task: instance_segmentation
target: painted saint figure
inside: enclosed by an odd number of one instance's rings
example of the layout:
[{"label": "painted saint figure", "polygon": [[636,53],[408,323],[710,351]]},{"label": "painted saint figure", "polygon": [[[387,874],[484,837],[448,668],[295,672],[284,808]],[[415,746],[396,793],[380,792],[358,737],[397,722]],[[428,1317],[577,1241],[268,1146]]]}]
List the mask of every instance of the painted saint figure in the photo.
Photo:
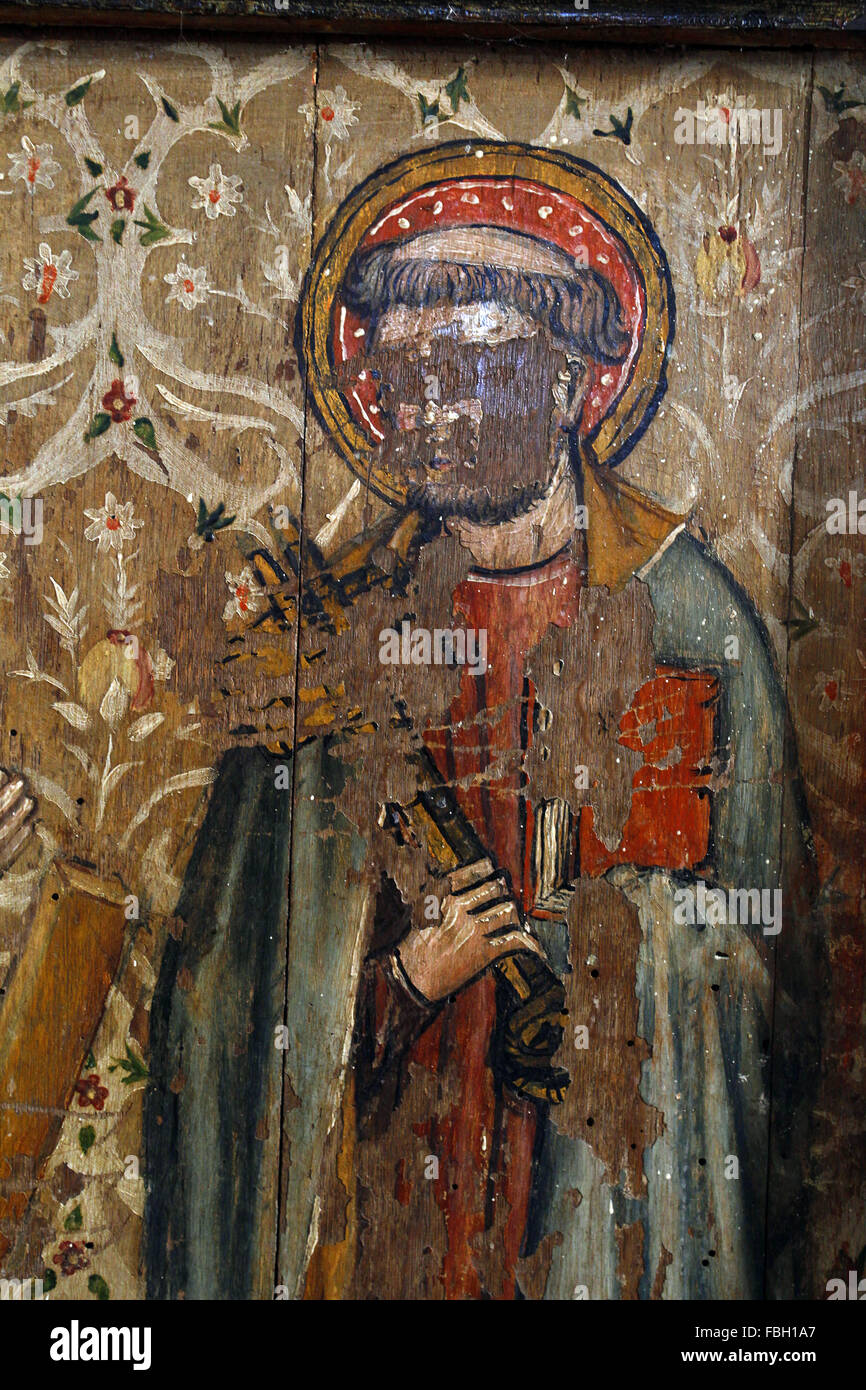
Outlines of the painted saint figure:
[{"label": "painted saint figure", "polygon": [[[593,167],[548,151],[466,141],[402,160],[356,191],[334,218],[307,279],[301,345],[313,398],[333,441],[369,487],[396,509],[368,556],[366,595],[335,581],[327,596],[347,609],[360,673],[375,669],[381,613],[397,628],[442,584],[440,625],[486,633],[486,668],[406,667],[391,700],[393,752],[358,764],[337,732],[294,747],[293,865],[287,975],[277,945],[288,904],[289,814],[273,777],[278,755],[242,748],[226,756],[177,906],[185,931],[169,941],[153,1006],[151,1070],[157,1082],[146,1103],[148,1280],[151,1297],[270,1297],[275,1248],[279,1288],[290,1298],[750,1297],[761,1293],[764,1241],[772,939],[763,921],[682,920],[682,896],[708,888],[784,891],[797,932],[796,890],[808,897],[808,856],[790,765],[785,705],[760,622],[736,583],[673,513],[613,471],[649,424],[663,394],[675,312],[667,262],[647,219],[615,183]],[[280,1230],[273,1229],[261,1156],[266,1117],[280,1113],[274,1027],[286,1030]]]}]

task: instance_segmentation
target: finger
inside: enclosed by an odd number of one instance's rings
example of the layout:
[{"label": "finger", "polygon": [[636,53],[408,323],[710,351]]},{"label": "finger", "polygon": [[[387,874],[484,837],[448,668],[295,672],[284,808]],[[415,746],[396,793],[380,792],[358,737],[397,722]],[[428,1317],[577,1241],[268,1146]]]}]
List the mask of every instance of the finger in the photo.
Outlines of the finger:
[{"label": "finger", "polygon": [[30,796],[23,796],[15,805],[0,821],[0,845],[14,836],[18,828],[27,818],[35,807],[35,801]]},{"label": "finger", "polygon": [[462,906],[475,913],[482,909],[486,905],[490,905],[495,902],[509,900],[511,896],[506,879],[502,876],[496,876],[473,888],[464,890],[461,894],[457,895]]},{"label": "finger", "polygon": [[471,864],[457,868],[448,875],[452,895],[476,884],[483,879],[487,879],[494,871],[493,865],[489,858],[484,858]]},{"label": "finger", "polygon": [[20,829],[11,842],[0,848],[0,873],[11,864],[33,832],[35,825],[35,821],[27,821]]},{"label": "finger", "polygon": [[482,924],[484,936],[491,936],[512,928],[523,928],[519,912],[516,905],[513,901],[506,901],[487,907],[482,911],[473,915],[475,920]]},{"label": "finger", "polygon": [[21,794],[25,787],[24,779],[18,776],[9,780],[4,773],[4,783],[0,792],[0,816],[4,815],[7,810],[12,806]]},{"label": "finger", "polygon": [[507,955],[528,951],[546,960],[545,952],[539,941],[520,930],[512,930],[497,936],[487,936],[486,941],[490,959],[497,960]]}]

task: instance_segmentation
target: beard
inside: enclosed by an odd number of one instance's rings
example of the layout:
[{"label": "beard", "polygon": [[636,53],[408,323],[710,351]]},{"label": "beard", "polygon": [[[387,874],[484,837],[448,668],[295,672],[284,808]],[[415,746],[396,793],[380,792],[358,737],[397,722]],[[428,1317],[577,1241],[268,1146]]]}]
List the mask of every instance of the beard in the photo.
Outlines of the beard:
[{"label": "beard", "polygon": [[515,486],[507,493],[493,496],[486,487],[472,488],[466,485],[428,480],[410,489],[407,499],[410,505],[429,519],[459,519],[486,525],[496,525],[514,520],[525,515],[549,493],[553,479],[550,475],[520,487]]}]

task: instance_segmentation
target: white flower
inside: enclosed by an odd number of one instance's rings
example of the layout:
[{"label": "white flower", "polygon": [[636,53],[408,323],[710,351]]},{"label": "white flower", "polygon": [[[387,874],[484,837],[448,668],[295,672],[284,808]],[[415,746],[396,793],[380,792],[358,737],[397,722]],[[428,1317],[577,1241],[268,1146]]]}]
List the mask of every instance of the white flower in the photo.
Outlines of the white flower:
[{"label": "white flower", "polygon": [[237,576],[225,571],[225,579],[232,596],[225,606],[222,617],[226,623],[235,617],[243,617],[258,611],[261,592],[249,566],[245,566]]},{"label": "white flower", "polygon": [[84,531],[85,538],[91,541],[96,540],[98,553],[103,553],[110,549],[122,551],[123,540],[134,540],[135,531],[144,525],[143,521],[133,519],[133,503],[118,504],[113,494],[106,493],[104,506],[96,510],[85,510],[85,515],[93,523]]},{"label": "white flower", "polygon": [[52,158],[53,146],[49,144],[36,145],[25,135],[21,141],[22,150],[9,152],[7,156],[12,162],[13,167],[9,174],[10,182],[22,178],[32,196],[37,185],[54,188],[52,175],[60,171],[62,165]]},{"label": "white flower", "polygon": [[845,676],[844,671],[840,668],[829,672],[819,671],[816,675],[816,679],[811,692],[814,696],[819,696],[819,707],[822,712],[837,709],[847,704],[849,696],[845,688]]},{"label": "white flower", "polygon": [[848,549],[842,549],[834,556],[825,558],[824,563],[826,567],[837,570],[842,583],[848,588],[852,588],[852,576],[863,577],[866,573],[866,554],[859,552],[855,555]]},{"label": "white flower", "polygon": [[71,252],[65,249],[55,258],[48,243],[40,243],[38,250],[38,257],[24,260],[25,275],[22,281],[23,288],[28,291],[37,291],[37,301],[41,304],[46,304],[55,290],[61,298],[68,298],[70,293],[68,286],[70,282],[79,278],[78,272],[71,269]]},{"label": "white flower", "polygon": [[11,572],[5,564],[7,557],[7,552],[0,552],[0,581],[9,578]]},{"label": "white flower", "polygon": [[313,131],[318,116],[325,139],[329,144],[332,139],[343,139],[348,136],[350,127],[358,123],[358,119],[355,113],[359,108],[359,103],[349,99],[343,86],[339,84],[334,91],[320,91],[318,102],[312,100],[298,107],[299,113],[304,115],[308,134]]},{"label": "white flower", "polygon": [[238,175],[224,175],[220,163],[215,163],[210,166],[208,178],[192,176],[188,180],[189,185],[197,190],[198,197],[192,202],[193,209],[204,209],[208,218],[212,220],[222,215],[233,217],[236,211],[235,204],[243,204],[243,198],[241,193],[242,181]]},{"label": "white flower", "polygon": [[[730,92],[712,94],[708,96],[703,114],[698,113],[698,119],[705,121],[707,125],[722,123],[731,129],[731,134],[735,139],[739,113],[754,110],[756,97],[752,94],[735,94]],[[732,125],[731,116],[737,112],[737,118]]]},{"label": "white flower", "polygon": [[162,278],[173,287],[166,298],[166,303],[176,299],[188,310],[205,301],[208,293],[207,272],[206,267],[190,268],[185,261],[180,261],[174,273],[167,274]]}]

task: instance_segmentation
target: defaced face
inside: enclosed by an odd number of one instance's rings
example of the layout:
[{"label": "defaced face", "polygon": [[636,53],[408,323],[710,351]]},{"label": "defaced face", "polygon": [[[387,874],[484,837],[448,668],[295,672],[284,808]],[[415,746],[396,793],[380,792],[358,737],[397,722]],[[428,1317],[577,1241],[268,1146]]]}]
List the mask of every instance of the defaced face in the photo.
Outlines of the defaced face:
[{"label": "defaced face", "polygon": [[484,303],[460,307],[417,309],[400,306],[384,314],[365,364],[378,378],[380,426],[386,436],[378,450],[381,465],[404,482],[414,503],[447,516],[464,517],[494,523],[519,515],[546,492],[556,466],[562,430],[572,423],[583,397],[584,364],[559,352],[543,329],[518,311]]}]

